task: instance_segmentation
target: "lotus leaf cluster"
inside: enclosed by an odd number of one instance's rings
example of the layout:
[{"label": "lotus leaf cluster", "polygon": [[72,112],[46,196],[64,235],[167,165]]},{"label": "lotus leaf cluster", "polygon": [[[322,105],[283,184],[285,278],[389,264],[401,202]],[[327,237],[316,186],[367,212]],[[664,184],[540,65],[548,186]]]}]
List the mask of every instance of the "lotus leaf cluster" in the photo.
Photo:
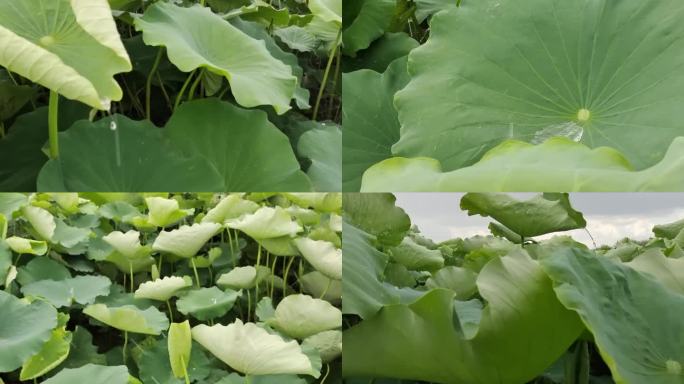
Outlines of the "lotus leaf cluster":
[{"label": "lotus leaf cluster", "polygon": [[[304,383],[341,381],[342,328],[341,293],[342,280],[342,196],[338,193],[1,193],[0,198],[0,376],[0,383],[38,382],[52,384],[83,382],[98,384],[196,383],[209,384],[244,383]],[[277,249],[292,250],[284,253],[270,251],[274,240]]]},{"label": "lotus leaf cluster", "polygon": [[[297,1],[229,0],[29,0],[23,1],[1,0],[0,9],[0,191],[18,192],[31,191],[59,192],[258,191],[336,192],[341,190],[341,38],[342,0]],[[150,223],[164,227],[181,218],[183,212],[157,205]]]},{"label": "lotus leaf cluster", "polygon": [[463,384],[577,383],[670,384],[684,382],[683,324],[684,304],[684,225],[682,221],[654,226],[651,239],[638,241],[625,239],[612,246],[588,246],[574,240],[563,232],[586,227],[585,217],[571,206],[567,194],[543,194],[524,201],[504,194],[467,194],[461,198],[461,208],[471,214],[492,218],[491,235],[456,238],[437,243],[423,236],[389,194],[345,194],[344,231],[344,275],[342,311],[345,319],[343,365],[344,376],[351,382],[383,382]]}]

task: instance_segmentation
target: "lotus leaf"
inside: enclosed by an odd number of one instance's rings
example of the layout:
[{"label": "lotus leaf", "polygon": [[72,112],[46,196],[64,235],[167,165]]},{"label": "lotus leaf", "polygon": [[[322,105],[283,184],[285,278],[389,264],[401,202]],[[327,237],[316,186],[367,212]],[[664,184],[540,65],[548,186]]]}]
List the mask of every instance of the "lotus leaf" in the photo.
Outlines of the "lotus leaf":
[{"label": "lotus leaf", "polygon": [[317,241],[307,238],[299,238],[294,240],[294,242],[304,258],[316,269],[332,279],[338,280],[342,280],[342,269],[343,263],[342,250],[335,247],[332,243],[325,241]]},{"label": "lotus leaf", "polygon": [[312,298],[311,296],[299,294],[285,297],[277,306],[275,312],[275,317],[268,323],[288,336],[299,339],[303,339],[321,332],[342,327],[342,315],[341,311],[326,301]]},{"label": "lotus leaf", "polygon": [[221,225],[214,223],[198,223],[191,226],[184,225],[171,231],[162,231],[156,239],[153,245],[153,249],[157,251],[167,252],[180,257],[187,258],[194,257],[202,246],[210,239],[219,232]]},{"label": "lotus leaf", "polygon": [[239,318],[235,322],[226,326],[218,324],[210,327],[203,324],[197,326],[192,329],[192,335],[195,340],[221,360],[237,371],[250,375],[295,374],[303,374],[310,375],[316,378],[320,377],[320,360],[317,362],[313,361],[303,353],[299,344],[294,340],[286,342],[280,336],[272,334],[252,323],[243,323]]},{"label": "lotus leaf", "polygon": [[167,199],[160,197],[149,197],[144,199],[149,210],[149,217],[148,221],[152,224],[161,227],[165,227],[175,223],[194,212],[194,210],[190,209],[181,210],[179,207],[178,201],[173,199]]},{"label": "lotus leaf", "polygon": [[291,216],[282,207],[262,207],[252,214],[245,215],[238,219],[229,220],[224,224],[229,228],[238,229],[244,232],[251,237],[257,239],[266,239],[287,236],[293,237],[303,229],[297,222],[293,221]]},{"label": "lotus leaf", "polygon": [[161,312],[154,307],[150,307],[144,310],[132,305],[125,305],[117,307],[109,307],[104,304],[92,304],[83,309],[83,313],[101,322],[120,330],[129,332],[153,335],[158,335],[164,330],[168,329],[169,323],[167,317]]},{"label": "lotus leaf", "polygon": [[121,100],[122,91],[112,76],[118,73],[131,71],[132,67],[127,53],[121,41],[108,4],[106,0],[31,0],[19,2],[4,1],[0,5],[0,35],[6,48],[0,56],[0,64],[21,75],[37,82],[71,99],[77,100],[101,110],[109,110],[111,102]]},{"label": "lotus leaf", "polygon": [[5,242],[9,247],[13,251],[17,253],[22,254],[45,255],[47,252],[47,243],[44,241],[32,240],[13,236],[6,239],[5,238]]},{"label": "lotus leaf", "polygon": [[83,305],[93,303],[98,296],[104,296],[108,295],[110,291],[111,282],[106,276],[77,276],[57,281],[53,280],[42,280],[33,282],[22,287],[21,290],[24,295],[44,299],[57,308],[71,306],[74,302]]},{"label": "lotus leaf", "polygon": [[261,105],[272,105],[279,114],[288,112],[297,82],[290,67],[270,55],[264,43],[248,36],[206,8],[198,6],[186,8],[167,3],[156,3],[147,9],[144,16],[135,21],[136,29],[143,31],[143,39],[147,45],[166,47],[170,59],[181,71],[188,72],[201,67],[227,78],[230,83],[233,94],[240,105],[247,107],[253,107]]},{"label": "lotus leaf", "polygon": [[142,283],[134,293],[135,298],[149,299],[161,301],[166,301],[177,294],[177,292],[192,285],[192,279],[188,276],[178,277],[180,276],[166,276],[166,277]]},{"label": "lotus leaf", "polygon": [[199,320],[204,321],[220,317],[226,314],[233,306],[236,300],[242,295],[242,291],[234,291],[230,289],[223,291],[216,287],[202,288],[194,290],[188,292],[176,301],[178,311],[186,315],[191,315]]}]

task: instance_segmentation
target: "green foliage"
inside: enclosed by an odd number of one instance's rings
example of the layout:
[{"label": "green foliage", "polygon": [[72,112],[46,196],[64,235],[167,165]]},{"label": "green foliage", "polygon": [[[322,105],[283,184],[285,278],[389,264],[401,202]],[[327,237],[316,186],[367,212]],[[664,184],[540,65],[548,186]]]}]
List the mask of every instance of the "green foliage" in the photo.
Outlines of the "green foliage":
[{"label": "green foliage", "polygon": [[[683,310],[684,266],[681,256],[671,253],[671,239],[658,237],[645,242],[622,241],[615,246],[592,250],[566,236],[539,240],[532,237],[585,226],[582,214],[571,207],[567,195],[540,195],[524,202],[505,195],[466,194],[461,201],[461,208],[499,220],[507,231],[525,235],[525,241],[488,236],[452,239],[431,247],[440,251],[448,265],[441,267],[429,263],[411,264],[417,270],[411,279],[395,279],[391,261],[394,248],[378,241],[372,233],[388,226],[395,219],[390,215],[381,216],[364,230],[345,222],[344,346],[343,367],[345,377],[351,383],[371,381],[393,383],[429,382],[449,384],[522,383],[605,383],[638,384],[647,382],[674,384],[684,381],[681,320]],[[345,205],[345,218],[354,217],[373,209],[372,205],[391,211],[385,199]],[[654,233],[670,235],[680,223],[655,226]],[[628,247],[636,256],[622,260],[614,251]],[[409,232],[402,243],[413,237]],[[417,272],[429,277],[420,279]]]},{"label": "green foliage", "polygon": [[343,68],[344,95],[343,186],[345,191],[383,192],[416,191],[520,192],[599,191],[684,191],[680,98],[684,79],[678,73],[684,57],[677,48],[684,43],[684,29],[673,21],[681,11],[669,0],[646,7],[638,0],[614,2],[607,0],[483,0],[404,0],[390,1],[350,0],[345,8],[342,52],[347,56]]},{"label": "green foliage", "polygon": [[[36,193],[32,194],[0,194],[0,216],[6,220],[6,233],[0,240],[0,377],[5,384],[32,381],[52,383],[80,382],[137,384],[142,383],[225,383],[228,377],[243,383],[310,383],[341,379],[341,246],[342,227],[335,223],[341,216],[341,195],[334,193],[309,194],[247,193],[222,194],[168,193]],[[295,252],[285,257],[274,254],[261,244],[269,235],[290,246]],[[13,238],[41,244],[45,252],[33,252],[35,248],[18,246]],[[309,282],[311,274],[321,274],[318,284]]]},{"label": "green foliage", "polygon": [[[6,49],[0,55],[0,191],[120,191],[124,192],[185,191],[339,191],[341,164],[341,60],[340,56],[341,0],[312,2],[244,0],[188,1],[27,0],[20,3],[0,0],[0,42]],[[306,36],[306,50],[290,48],[300,46],[287,31]]]}]

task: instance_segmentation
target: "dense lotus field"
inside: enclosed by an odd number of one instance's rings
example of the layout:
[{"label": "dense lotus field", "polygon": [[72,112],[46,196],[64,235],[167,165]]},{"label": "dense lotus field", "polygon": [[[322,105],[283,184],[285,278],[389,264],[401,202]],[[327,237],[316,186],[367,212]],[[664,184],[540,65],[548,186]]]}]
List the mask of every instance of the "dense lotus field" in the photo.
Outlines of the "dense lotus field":
[{"label": "dense lotus field", "polygon": [[684,80],[681,69],[684,64],[684,10],[678,0],[345,0],[343,28],[343,102],[344,150],[343,187],[345,191],[387,192],[416,191],[490,192],[645,191],[684,191],[684,128],[683,122]]},{"label": "dense lotus field", "polygon": [[[579,243],[561,232],[586,227],[584,216],[571,207],[567,194],[544,194],[522,202],[504,194],[465,194],[460,207],[470,215],[491,216],[490,235],[452,239],[438,244],[422,236],[405,212],[394,205],[395,197],[389,194],[344,194],[344,282],[343,287],[344,339],[343,368],[347,383],[403,384],[420,383],[469,384],[684,384],[684,220],[653,226],[653,237],[645,242],[625,239],[610,247]],[[537,236],[559,232],[548,240],[534,240]]]},{"label": "dense lotus field", "polygon": [[0,0],[0,191],[131,192],[182,191],[271,191],[296,192],[341,190],[340,70],[341,0],[34,0]]},{"label": "dense lotus field", "polygon": [[5,194],[0,196],[0,383],[95,384],[296,384],[341,382],[342,312],[341,194],[254,193],[250,194],[85,194],[65,193]]}]

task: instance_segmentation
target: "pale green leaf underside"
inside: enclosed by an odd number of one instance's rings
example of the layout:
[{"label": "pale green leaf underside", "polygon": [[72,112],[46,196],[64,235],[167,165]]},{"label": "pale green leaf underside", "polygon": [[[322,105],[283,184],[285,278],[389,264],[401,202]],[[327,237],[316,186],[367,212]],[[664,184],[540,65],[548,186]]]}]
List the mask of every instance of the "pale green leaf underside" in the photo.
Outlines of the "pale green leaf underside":
[{"label": "pale green leaf underside", "polygon": [[83,313],[97,320],[110,326],[123,331],[153,335],[159,335],[162,331],[167,329],[169,325],[167,317],[154,307],[150,307],[144,310],[142,310],[132,305],[126,305],[118,307],[108,307],[103,304],[90,305],[83,309]]},{"label": "pale green leaf underside", "polygon": [[272,105],[279,114],[287,112],[290,108],[290,102],[293,98],[297,80],[289,66],[271,56],[263,41],[256,40],[243,33],[207,8],[196,6],[185,8],[166,3],[157,3],[146,11],[144,16],[135,21],[136,28],[143,31],[143,39],[147,45],[166,47],[170,59],[180,70],[187,72],[202,67],[227,78],[231,86],[231,90],[240,106],[253,107],[261,105]]},{"label": "pale green leaf underside", "polygon": [[19,74],[59,93],[68,98],[78,100],[96,109],[109,110],[111,101],[121,100],[123,93],[113,77],[116,73],[127,72],[133,68],[121,41],[106,0],[24,0],[22,1],[4,1],[0,3],[0,38],[3,42],[3,47],[0,51],[0,64]]},{"label": "pale green leaf underside", "polygon": [[235,370],[250,375],[289,374],[305,374],[319,378],[320,374],[315,368],[296,341],[284,341],[280,336],[272,334],[252,323],[243,323],[239,318],[233,323],[226,326],[218,324],[210,327],[203,324],[197,326],[192,329],[193,339]]},{"label": "pale green leaf underside", "polygon": [[391,158],[373,166],[364,174],[362,188],[363,192],[398,191],[407,192],[411,191],[514,192],[557,192],[562,191],[591,192],[684,191],[684,181],[681,176],[684,172],[684,138],[676,138],[661,162],[645,170],[635,171],[627,164],[623,156],[610,148],[602,147],[593,150],[564,138],[553,138],[540,145],[533,145],[517,141],[507,141],[488,152],[481,161],[472,166],[448,172],[442,171],[442,167],[437,160],[425,158]]},{"label": "pale green leaf underside", "polygon": [[647,3],[637,0],[612,1],[608,0],[531,0],[522,2],[513,0],[463,1],[460,7],[436,14],[431,21],[430,40],[410,54],[409,65],[412,81],[395,98],[402,126],[401,139],[392,149],[397,156],[436,158],[448,172],[474,163],[489,149],[507,139],[534,140],[537,131],[571,126],[582,129],[581,142],[591,147],[610,146],[622,152],[636,169],[644,169],[660,161],[673,139],[682,134],[684,72],[680,70],[684,62],[684,9],[678,0],[669,0]]}]

